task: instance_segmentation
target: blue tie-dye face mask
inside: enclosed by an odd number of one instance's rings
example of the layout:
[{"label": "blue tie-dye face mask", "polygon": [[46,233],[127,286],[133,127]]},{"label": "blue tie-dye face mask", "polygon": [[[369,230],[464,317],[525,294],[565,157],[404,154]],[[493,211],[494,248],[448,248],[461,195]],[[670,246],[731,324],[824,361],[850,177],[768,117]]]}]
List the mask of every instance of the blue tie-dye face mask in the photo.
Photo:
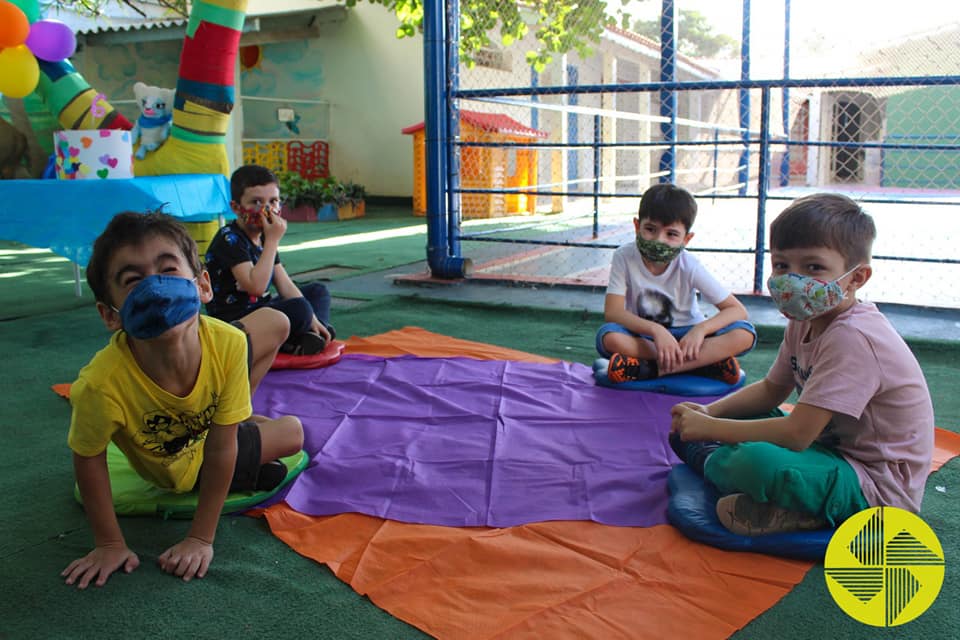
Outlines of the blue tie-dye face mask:
[{"label": "blue tie-dye face mask", "polygon": [[171,328],[184,322],[199,313],[201,303],[195,279],[162,275],[147,276],[131,290],[119,312],[124,330],[132,337],[145,340],[160,336]]}]

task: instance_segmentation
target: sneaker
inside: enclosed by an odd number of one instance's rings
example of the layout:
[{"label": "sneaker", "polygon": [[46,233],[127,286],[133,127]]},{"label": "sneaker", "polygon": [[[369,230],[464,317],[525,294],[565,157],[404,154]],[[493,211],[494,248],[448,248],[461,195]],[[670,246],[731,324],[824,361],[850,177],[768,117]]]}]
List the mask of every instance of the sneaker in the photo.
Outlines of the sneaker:
[{"label": "sneaker", "polygon": [[269,491],[280,485],[286,477],[288,471],[286,465],[279,460],[275,460],[261,465],[255,486],[256,491]]},{"label": "sneaker", "polygon": [[703,476],[705,464],[707,459],[722,443],[715,441],[682,441],[679,434],[672,431],[669,435],[669,443],[672,449],[679,458],[699,475]]},{"label": "sneaker", "polygon": [[730,385],[736,384],[740,381],[741,371],[739,364],[736,358],[732,356],[718,362],[693,370],[689,372],[691,374],[718,380]]},{"label": "sneaker", "polygon": [[829,526],[826,520],[805,512],[793,511],[768,503],[757,502],[744,492],[725,496],[719,499],[716,506],[716,513],[722,525],[734,534],[746,536],[754,536],[805,530],[813,530],[825,528]]},{"label": "sneaker", "polygon": [[614,383],[620,383],[629,381],[644,380],[656,377],[656,373],[655,362],[648,360],[643,360],[618,353],[614,353],[609,360],[607,375],[609,380]]},{"label": "sneaker", "polygon": [[327,344],[326,340],[319,335],[311,332],[306,332],[291,338],[281,346],[280,351],[284,353],[299,356],[314,355],[323,351]]}]

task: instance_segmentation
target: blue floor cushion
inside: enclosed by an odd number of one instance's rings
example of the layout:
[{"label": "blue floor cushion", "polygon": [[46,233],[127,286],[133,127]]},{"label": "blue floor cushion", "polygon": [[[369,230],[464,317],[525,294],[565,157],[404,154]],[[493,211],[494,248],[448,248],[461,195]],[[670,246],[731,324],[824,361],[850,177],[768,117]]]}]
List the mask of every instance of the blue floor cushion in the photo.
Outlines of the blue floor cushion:
[{"label": "blue floor cushion", "polygon": [[811,530],[758,536],[741,536],[733,533],[723,527],[716,515],[716,504],[719,494],[713,486],[684,463],[673,467],[667,480],[670,496],[668,504],[668,521],[690,539],[716,547],[729,550],[754,552],[805,560],[822,561],[834,529]]}]

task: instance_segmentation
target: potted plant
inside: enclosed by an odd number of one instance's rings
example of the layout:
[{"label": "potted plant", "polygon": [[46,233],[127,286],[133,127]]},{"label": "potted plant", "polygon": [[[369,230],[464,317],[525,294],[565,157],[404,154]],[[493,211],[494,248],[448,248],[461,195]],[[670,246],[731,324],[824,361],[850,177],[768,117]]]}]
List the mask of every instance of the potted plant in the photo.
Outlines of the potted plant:
[{"label": "potted plant", "polygon": [[343,219],[361,217],[365,215],[365,205],[366,191],[364,186],[350,181],[348,181],[340,184],[343,201],[339,208],[338,215],[339,219]]},{"label": "potted plant", "polygon": [[317,215],[317,219],[321,221],[334,221],[340,219],[338,213],[339,209],[343,202],[342,192],[340,183],[334,176],[323,178],[319,178],[313,181],[312,185],[315,196],[318,200]]},{"label": "potted plant", "polygon": [[364,186],[351,182],[343,182],[332,176],[327,178],[322,178],[314,181],[314,187],[322,204],[318,208],[317,219],[322,221],[331,220],[344,220],[363,216],[365,212],[365,202],[366,192]]},{"label": "potted plant", "polygon": [[314,184],[315,181],[308,180],[298,173],[291,171],[284,171],[277,174],[283,204],[280,214],[289,221],[316,221],[321,200]]}]

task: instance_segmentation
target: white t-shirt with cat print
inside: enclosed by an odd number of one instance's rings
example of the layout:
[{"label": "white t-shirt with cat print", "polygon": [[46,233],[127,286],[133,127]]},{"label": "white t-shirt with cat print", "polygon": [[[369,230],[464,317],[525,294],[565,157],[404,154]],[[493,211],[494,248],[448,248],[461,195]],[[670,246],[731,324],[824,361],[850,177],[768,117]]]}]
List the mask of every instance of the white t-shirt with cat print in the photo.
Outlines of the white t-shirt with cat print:
[{"label": "white t-shirt with cat print", "polygon": [[706,319],[698,305],[697,292],[710,304],[718,304],[730,296],[730,291],[708,272],[704,266],[687,250],[683,250],[668,266],[664,273],[657,275],[652,274],[645,265],[635,242],[630,242],[619,247],[614,253],[606,293],[624,296],[626,309],[641,317],[669,327],[695,326]]}]

